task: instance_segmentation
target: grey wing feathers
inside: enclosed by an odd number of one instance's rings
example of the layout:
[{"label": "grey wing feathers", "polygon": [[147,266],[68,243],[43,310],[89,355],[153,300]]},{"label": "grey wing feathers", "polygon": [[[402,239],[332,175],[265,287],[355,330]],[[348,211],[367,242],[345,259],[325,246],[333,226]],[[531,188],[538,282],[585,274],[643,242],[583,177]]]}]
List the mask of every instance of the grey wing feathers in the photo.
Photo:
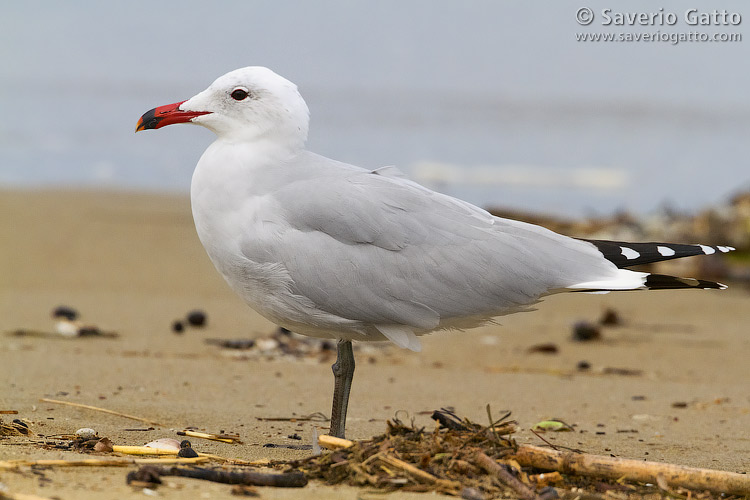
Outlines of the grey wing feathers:
[{"label": "grey wing feathers", "polygon": [[[591,244],[565,237],[536,226],[497,218],[472,205],[432,191],[405,179],[380,175],[353,167],[333,170],[330,176],[320,175],[281,187],[274,195],[280,203],[288,226],[279,226],[263,244],[266,260],[284,263],[292,280],[292,291],[311,300],[317,307],[329,313],[371,324],[400,324],[424,330],[435,329],[443,319],[472,316],[493,316],[533,302],[541,295],[551,290],[598,278],[616,269]],[[248,243],[248,253],[253,255],[252,243]]]}]

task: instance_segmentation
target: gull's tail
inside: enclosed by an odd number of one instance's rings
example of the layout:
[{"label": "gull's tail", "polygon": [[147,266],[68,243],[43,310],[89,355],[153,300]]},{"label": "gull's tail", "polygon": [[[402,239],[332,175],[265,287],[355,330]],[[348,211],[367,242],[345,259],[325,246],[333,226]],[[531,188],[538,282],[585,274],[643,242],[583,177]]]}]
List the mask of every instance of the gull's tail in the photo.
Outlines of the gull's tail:
[{"label": "gull's tail", "polygon": [[[709,255],[717,253],[726,253],[736,249],[729,246],[718,246],[660,243],[634,243],[603,240],[582,239],[594,245],[604,257],[620,269],[624,269],[629,267],[696,255]],[[689,278],[682,278],[659,274],[637,273],[622,271],[615,279],[606,281],[583,283],[570,287],[582,291],[602,291],[632,289],[683,289],[688,288],[711,289],[725,289],[726,285],[712,281]],[[634,274],[640,275],[639,286],[633,286]]]}]

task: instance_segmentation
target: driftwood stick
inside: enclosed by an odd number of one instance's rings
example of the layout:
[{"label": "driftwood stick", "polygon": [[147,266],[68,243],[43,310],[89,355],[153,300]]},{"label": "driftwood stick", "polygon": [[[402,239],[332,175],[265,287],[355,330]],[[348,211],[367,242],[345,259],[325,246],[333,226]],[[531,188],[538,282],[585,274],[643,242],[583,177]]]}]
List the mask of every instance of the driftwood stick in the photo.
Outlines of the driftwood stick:
[{"label": "driftwood stick", "polygon": [[10,460],[0,461],[0,469],[6,469],[13,470],[21,467],[36,466],[48,466],[71,467],[91,466],[95,467],[118,466],[125,466],[141,464],[172,464],[176,463],[185,464],[191,464],[209,461],[208,457],[197,457],[195,458],[166,458],[134,459],[130,458],[112,459],[78,459],[74,460],[52,459],[24,460],[26,459]]},{"label": "driftwood stick", "polygon": [[533,489],[526,485],[518,479],[505,468],[481,451],[477,451],[473,457],[474,463],[489,474],[494,476],[505,485],[516,493],[522,500],[540,500],[540,498]]},{"label": "driftwood stick", "polygon": [[750,495],[750,475],[707,469],[695,468],[677,465],[618,458],[565,451],[560,451],[529,445],[519,446],[514,458],[521,465],[547,470],[555,470],[560,472],[613,479],[624,478],[631,481],[657,483],[657,477],[662,476],[670,487],[682,487],[695,490],[706,490],[733,495]]},{"label": "driftwood stick", "polygon": [[40,401],[43,402],[58,404],[70,406],[92,410],[110,414],[146,423],[156,426],[163,427],[165,426],[152,420],[122,413],[111,410],[83,404],[51,399],[45,398],[41,398]]},{"label": "driftwood stick", "polygon": [[176,476],[193,478],[228,484],[238,484],[256,486],[289,487],[295,488],[307,485],[307,479],[302,473],[298,472],[275,474],[252,472],[248,471],[239,472],[216,470],[200,468],[162,467],[149,466],[149,472],[159,476]]}]

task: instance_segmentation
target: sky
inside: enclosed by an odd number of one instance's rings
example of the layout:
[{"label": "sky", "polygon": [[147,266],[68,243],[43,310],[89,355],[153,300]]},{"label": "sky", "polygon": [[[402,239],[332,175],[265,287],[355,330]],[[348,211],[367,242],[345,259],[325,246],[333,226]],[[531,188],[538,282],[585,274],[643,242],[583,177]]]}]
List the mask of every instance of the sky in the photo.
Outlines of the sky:
[{"label": "sky", "polygon": [[[132,134],[138,117],[152,107],[190,98],[226,71],[249,65],[265,65],[296,83],[311,109],[310,150],[371,169],[392,164],[429,186],[480,205],[576,215],[627,210],[644,214],[664,204],[691,211],[720,203],[737,190],[750,188],[750,102],[747,97],[750,86],[750,6],[742,2],[560,1],[552,2],[483,0],[269,1],[52,2],[32,1],[5,4],[0,21],[0,107],[7,118],[0,123],[0,187],[127,189],[187,193],[192,169],[213,135],[200,127],[168,127],[156,133]],[[744,39],[733,42],[577,42],[575,34],[660,35],[697,33],[738,34]],[[688,25],[684,14],[697,6],[700,13],[727,12],[741,18],[739,24]],[[640,25],[605,25],[605,14],[655,14],[658,21]],[[592,24],[581,25],[575,16],[585,6],[595,15]],[[670,13],[676,17],[672,26],[657,18]]]}]

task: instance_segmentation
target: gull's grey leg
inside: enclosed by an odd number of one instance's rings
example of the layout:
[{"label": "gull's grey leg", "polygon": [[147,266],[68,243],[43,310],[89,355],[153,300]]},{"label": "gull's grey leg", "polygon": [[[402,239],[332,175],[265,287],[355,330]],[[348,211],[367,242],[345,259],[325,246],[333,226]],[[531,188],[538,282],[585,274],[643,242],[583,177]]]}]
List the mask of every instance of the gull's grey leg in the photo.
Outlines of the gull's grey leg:
[{"label": "gull's grey leg", "polygon": [[337,344],[337,360],[332,366],[335,382],[332,408],[331,419],[330,435],[335,437],[344,438],[345,434],[346,417],[349,397],[355,366],[351,340],[339,340]]}]

